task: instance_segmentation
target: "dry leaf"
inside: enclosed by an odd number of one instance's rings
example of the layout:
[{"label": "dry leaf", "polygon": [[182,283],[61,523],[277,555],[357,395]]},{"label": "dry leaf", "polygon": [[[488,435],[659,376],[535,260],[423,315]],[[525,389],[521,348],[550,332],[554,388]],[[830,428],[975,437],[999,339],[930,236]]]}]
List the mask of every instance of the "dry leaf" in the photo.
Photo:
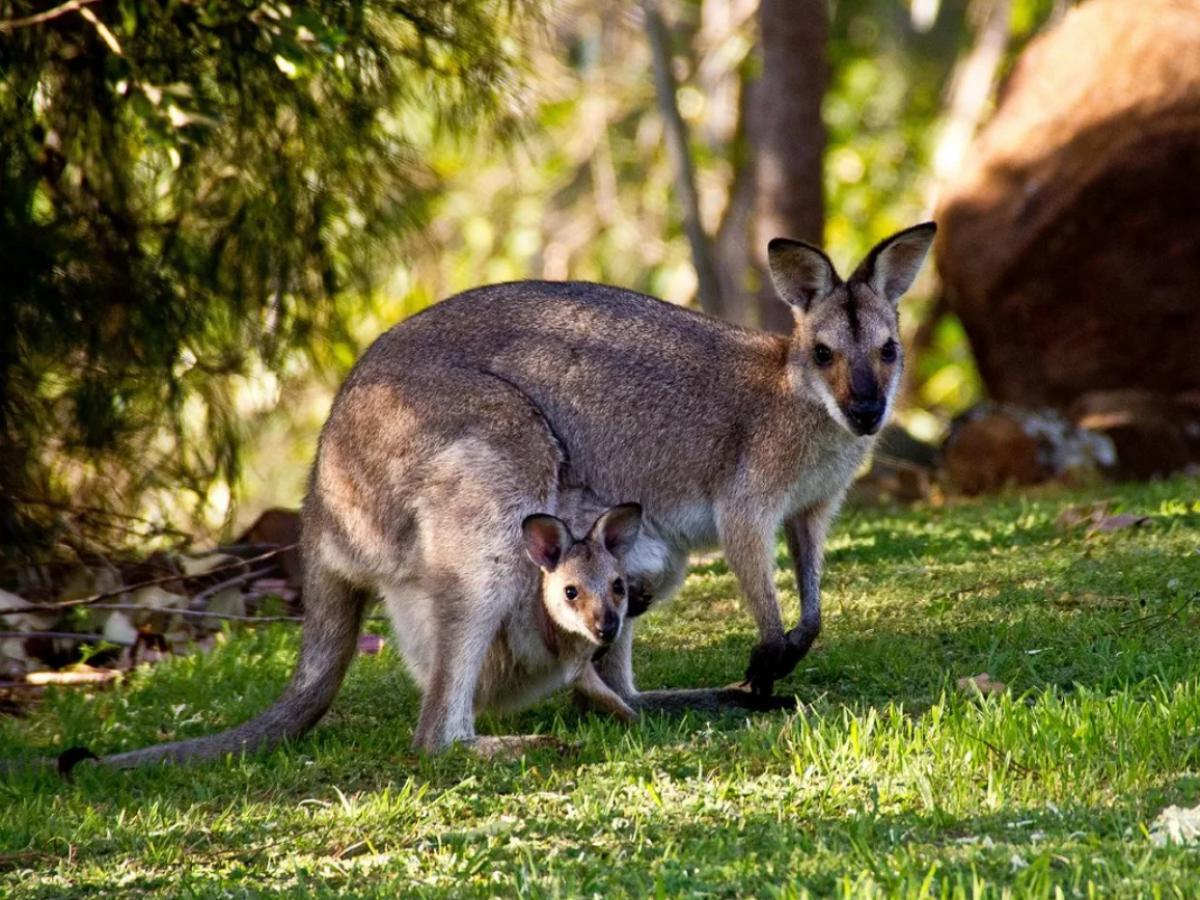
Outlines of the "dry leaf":
[{"label": "dry leaf", "polygon": [[1088,534],[1103,533],[1108,533],[1144,525],[1150,522],[1150,516],[1127,514],[1119,514],[1111,516],[1101,516],[1096,519],[1088,530]]},{"label": "dry leaf", "polygon": [[1172,805],[1163,810],[1155,820],[1150,829],[1151,840],[1157,846],[1166,846],[1170,844],[1185,844],[1200,843],[1200,807],[1186,808]]},{"label": "dry leaf", "polygon": [[1108,533],[1144,525],[1150,522],[1150,516],[1125,513],[1109,515],[1109,503],[1098,503],[1088,507],[1071,507],[1063,510],[1058,517],[1057,524],[1060,530],[1068,530],[1087,525],[1086,536],[1101,533]]},{"label": "dry leaf", "polygon": [[373,634],[361,634],[358,640],[358,648],[360,653],[367,655],[374,655],[379,653],[385,645],[385,641],[383,637]]},{"label": "dry leaf", "polygon": [[[33,612],[11,615],[7,615],[0,619],[7,627],[0,626],[3,630],[24,631],[33,631],[48,630],[52,628],[56,620],[58,614],[54,612]],[[0,590],[0,609],[22,609],[34,605],[22,597],[4,590]]]},{"label": "dry leaf", "polygon": [[25,641],[22,637],[0,640],[0,677],[19,679],[30,669],[40,665],[40,661],[35,661],[30,659],[25,649]]},{"label": "dry leaf", "polygon": [[178,557],[179,567],[186,576],[195,576],[205,574],[215,568],[237,562],[237,558],[228,554],[217,552],[198,557],[183,555]]},{"label": "dry leaf", "polygon": [[207,603],[207,610],[217,616],[213,618],[204,618],[204,627],[215,628],[220,628],[220,616],[246,616],[245,598],[240,587],[232,586],[220,591],[210,597]]},{"label": "dry leaf", "polygon": [[141,588],[128,595],[128,602],[144,607],[150,610],[163,610],[186,607],[189,597],[168,591],[158,585]]},{"label": "dry leaf", "polygon": [[113,611],[106,617],[103,628],[103,637],[115,644],[131,645],[137,641],[138,631],[128,616],[120,611]]},{"label": "dry leaf", "polygon": [[955,684],[960,691],[973,695],[977,694],[986,696],[1003,694],[1007,689],[1006,683],[992,678],[989,673],[984,672],[974,676],[959,678]]}]

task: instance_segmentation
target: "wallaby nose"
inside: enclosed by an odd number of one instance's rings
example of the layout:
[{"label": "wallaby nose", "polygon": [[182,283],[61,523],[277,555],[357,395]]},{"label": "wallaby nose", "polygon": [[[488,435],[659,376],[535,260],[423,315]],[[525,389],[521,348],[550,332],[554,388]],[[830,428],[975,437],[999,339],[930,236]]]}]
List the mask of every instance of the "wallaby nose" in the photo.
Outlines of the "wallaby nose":
[{"label": "wallaby nose", "polygon": [[611,610],[606,610],[603,619],[598,628],[598,636],[602,643],[607,644],[611,643],[617,636],[620,630],[621,622],[619,615]]},{"label": "wallaby nose", "polygon": [[885,409],[885,403],[879,400],[861,401],[855,400],[850,403],[846,411],[851,424],[860,435],[872,434],[877,430],[882,420]]}]

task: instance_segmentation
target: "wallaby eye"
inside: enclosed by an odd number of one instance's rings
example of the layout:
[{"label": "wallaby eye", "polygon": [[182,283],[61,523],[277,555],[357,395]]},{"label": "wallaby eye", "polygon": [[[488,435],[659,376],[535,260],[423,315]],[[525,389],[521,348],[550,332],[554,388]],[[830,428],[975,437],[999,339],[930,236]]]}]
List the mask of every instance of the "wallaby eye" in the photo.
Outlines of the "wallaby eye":
[{"label": "wallaby eye", "polygon": [[565,586],[564,592],[565,596],[568,601],[573,601],[577,599],[578,593],[576,586],[572,585]]},{"label": "wallaby eye", "polygon": [[813,349],[813,359],[816,364],[821,367],[826,367],[832,363],[834,356],[833,352],[829,346],[818,342]]},{"label": "wallaby eye", "polygon": [[626,591],[624,581],[620,578],[616,578],[612,584],[612,589],[614,594],[619,597],[625,596]]},{"label": "wallaby eye", "polygon": [[880,357],[883,362],[891,363],[896,361],[898,354],[898,346],[895,340],[890,339],[883,344],[880,350]]}]

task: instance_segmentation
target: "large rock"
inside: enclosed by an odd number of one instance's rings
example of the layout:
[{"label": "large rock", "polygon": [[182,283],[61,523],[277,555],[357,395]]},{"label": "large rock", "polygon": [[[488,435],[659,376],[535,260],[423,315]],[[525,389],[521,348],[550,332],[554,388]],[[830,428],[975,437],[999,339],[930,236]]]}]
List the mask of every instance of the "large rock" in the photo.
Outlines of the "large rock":
[{"label": "large rock", "polygon": [[955,418],[941,449],[941,480],[949,492],[971,495],[1052,481],[1083,484],[1113,470],[1117,463],[1113,442],[1106,436],[1075,425],[1063,415],[1051,409],[1032,409],[1009,404],[984,403]]},{"label": "large rock", "polygon": [[943,195],[936,255],[950,305],[964,323],[988,392],[996,400],[1064,409],[1088,391],[1137,387],[1171,395],[1200,388],[1200,0],[1091,0],[1071,11],[1055,29],[1034,41],[1020,59],[1003,92],[998,110],[973,147],[961,174]]}]

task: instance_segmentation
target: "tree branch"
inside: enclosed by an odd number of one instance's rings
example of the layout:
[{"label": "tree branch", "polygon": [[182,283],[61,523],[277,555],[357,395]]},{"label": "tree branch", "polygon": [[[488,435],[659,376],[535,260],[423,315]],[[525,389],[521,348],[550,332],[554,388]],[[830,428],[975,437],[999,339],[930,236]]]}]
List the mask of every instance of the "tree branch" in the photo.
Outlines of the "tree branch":
[{"label": "tree branch", "polygon": [[288,544],[247,559],[242,559],[190,576],[185,573],[175,573],[150,579],[80,598],[54,603],[32,603],[25,606],[0,609],[0,616],[69,609],[73,607],[94,605],[104,599],[137,590],[141,588],[159,585],[164,583],[220,573],[268,559],[295,548],[299,544]]},{"label": "tree branch", "polygon": [[927,207],[931,210],[936,206],[937,196],[945,182],[959,170],[972,140],[987,110],[1009,39],[1009,24],[1012,0],[974,0],[967,13],[978,21],[975,41],[968,52],[956,64],[951,76],[944,122],[933,153],[932,195],[928,199]]},{"label": "tree branch", "polygon": [[653,62],[656,96],[663,120],[668,152],[672,160],[677,192],[682,209],[682,219],[689,242],[698,282],[698,295],[701,308],[712,315],[720,315],[723,311],[720,284],[709,238],[701,222],[699,201],[687,127],[680,113],[675,99],[677,87],[671,65],[668,32],[656,0],[642,0],[644,23]]},{"label": "tree branch", "polygon": [[9,32],[22,28],[35,26],[71,13],[76,11],[80,11],[86,6],[100,2],[100,0],[70,0],[49,10],[23,18],[0,21],[0,32]]}]

